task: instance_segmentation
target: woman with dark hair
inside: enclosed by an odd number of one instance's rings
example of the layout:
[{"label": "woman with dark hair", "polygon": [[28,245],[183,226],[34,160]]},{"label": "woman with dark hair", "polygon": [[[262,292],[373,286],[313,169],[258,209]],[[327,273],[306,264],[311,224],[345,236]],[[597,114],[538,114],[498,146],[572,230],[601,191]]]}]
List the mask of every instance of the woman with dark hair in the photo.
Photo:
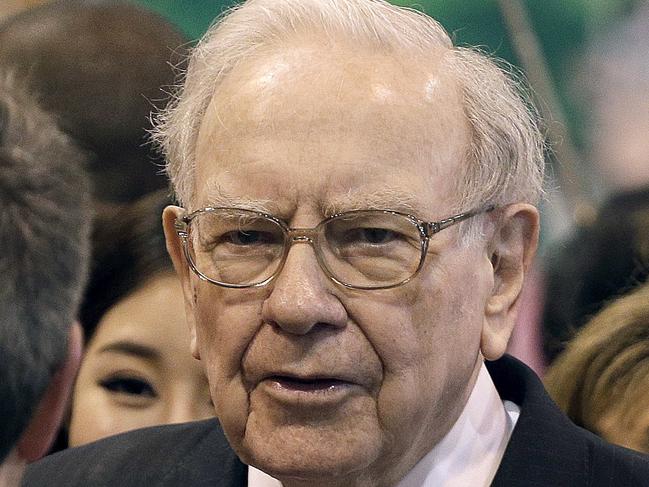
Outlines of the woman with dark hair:
[{"label": "woman with dark hair", "polygon": [[167,255],[161,223],[161,213],[168,200],[164,191],[158,191],[108,217],[98,219],[93,236],[94,250],[90,280],[81,309],[81,320],[86,336],[86,350],[74,390],[68,431],[70,446],[75,446],[117,433],[146,426],[203,419],[214,415],[207,380],[199,362],[190,355],[189,332],[186,325],[182,289]]}]

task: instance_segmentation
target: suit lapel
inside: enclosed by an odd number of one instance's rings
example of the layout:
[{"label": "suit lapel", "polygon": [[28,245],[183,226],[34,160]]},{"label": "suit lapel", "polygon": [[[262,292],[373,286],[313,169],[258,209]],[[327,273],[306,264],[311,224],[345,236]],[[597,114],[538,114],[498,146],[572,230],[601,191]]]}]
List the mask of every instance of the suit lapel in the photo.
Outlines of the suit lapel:
[{"label": "suit lapel", "polygon": [[218,422],[214,421],[211,425],[210,433],[205,436],[189,451],[182,458],[177,465],[163,480],[161,485],[171,487],[186,485],[201,487],[247,487],[247,466],[240,461],[228,444]]},{"label": "suit lapel", "polygon": [[537,376],[518,360],[507,356],[497,361],[486,364],[502,399],[512,401],[521,407],[521,413],[491,487],[537,486],[576,487],[588,485],[590,468],[589,461],[590,457],[588,445],[583,432],[570,422],[550,399]]}]

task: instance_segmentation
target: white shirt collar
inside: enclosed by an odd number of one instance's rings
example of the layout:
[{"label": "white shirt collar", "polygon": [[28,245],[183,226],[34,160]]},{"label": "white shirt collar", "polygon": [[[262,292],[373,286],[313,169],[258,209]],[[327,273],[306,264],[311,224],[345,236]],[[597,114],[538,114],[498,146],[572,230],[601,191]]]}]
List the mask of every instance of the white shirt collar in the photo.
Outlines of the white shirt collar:
[{"label": "white shirt collar", "polygon": [[[520,413],[520,407],[509,401],[502,401],[484,364],[482,364],[473,390],[462,413],[452,428],[438,444],[425,456],[416,465],[395,487],[464,487],[468,485],[478,487],[489,486],[497,470],[515,425]],[[280,481],[249,465],[248,474],[248,487],[282,487]]]},{"label": "white shirt collar", "polygon": [[438,444],[416,464],[414,468],[398,483],[396,487],[463,487],[470,486],[474,487],[489,486],[495,475],[520,412],[520,408],[509,401],[502,402],[484,363],[482,365],[475,385],[462,413],[452,428]]}]

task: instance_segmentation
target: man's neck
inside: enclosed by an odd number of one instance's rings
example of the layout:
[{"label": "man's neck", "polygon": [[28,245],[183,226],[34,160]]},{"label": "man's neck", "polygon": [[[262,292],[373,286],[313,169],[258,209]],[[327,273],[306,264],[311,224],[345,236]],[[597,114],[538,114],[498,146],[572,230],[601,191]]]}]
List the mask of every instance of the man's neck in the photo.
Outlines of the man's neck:
[{"label": "man's neck", "polygon": [[463,487],[469,485],[477,487],[490,485],[500,463],[518,415],[508,413],[485,366],[482,364],[477,380],[470,396],[460,416],[451,429],[437,445],[398,483],[396,487]]}]

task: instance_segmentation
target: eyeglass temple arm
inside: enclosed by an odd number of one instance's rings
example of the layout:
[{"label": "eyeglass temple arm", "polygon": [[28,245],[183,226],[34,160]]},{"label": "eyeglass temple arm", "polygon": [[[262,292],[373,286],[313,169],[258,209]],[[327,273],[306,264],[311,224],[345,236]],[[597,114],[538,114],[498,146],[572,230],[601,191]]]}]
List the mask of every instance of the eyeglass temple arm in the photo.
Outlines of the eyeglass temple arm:
[{"label": "eyeglass temple arm", "polygon": [[482,207],[459,214],[436,222],[431,222],[426,225],[426,228],[428,232],[428,236],[435,234],[442,230],[476,215],[493,211],[495,209],[495,205],[488,205],[483,207]]},{"label": "eyeglass temple arm", "polygon": [[178,236],[182,238],[186,238],[188,236],[187,229],[188,224],[187,219],[187,217],[183,217],[179,218],[176,218],[174,222],[174,228]]}]

